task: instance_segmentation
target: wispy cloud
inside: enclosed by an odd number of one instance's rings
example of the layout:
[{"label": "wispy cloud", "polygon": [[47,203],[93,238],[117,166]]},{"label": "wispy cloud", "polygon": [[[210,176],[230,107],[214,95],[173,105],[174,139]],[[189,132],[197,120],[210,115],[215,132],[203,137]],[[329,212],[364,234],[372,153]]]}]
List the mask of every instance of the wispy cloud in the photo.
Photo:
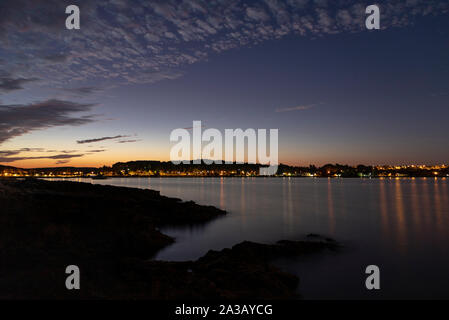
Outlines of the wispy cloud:
[{"label": "wispy cloud", "polygon": [[22,149],[12,150],[0,150],[0,156],[10,156],[17,155],[24,152],[43,152],[46,150],[43,148],[20,148]]},{"label": "wispy cloud", "polygon": [[85,155],[83,154],[58,154],[60,155],[46,156],[32,156],[12,157],[8,157],[0,156],[0,163],[9,163],[19,161],[28,160],[32,160],[49,159],[60,160],[76,158],[82,157]]},{"label": "wispy cloud", "polygon": [[68,55],[64,54],[50,54],[52,55],[45,56],[42,58],[53,63],[59,63],[67,61],[68,57],[69,59]]},{"label": "wispy cloud", "polygon": [[43,151],[50,153],[67,153],[65,154],[79,152],[78,150],[58,150],[60,151],[56,150],[46,150],[42,148],[40,148],[42,152]]},{"label": "wispy cloud", "polygon": [[294,107],[282,108],[278,108],[274,111],[277,112],[285,112],[298,111],[307,110],[312,108],[316,106],[316,104],[312,104],[310,105],[299,105]]},{"label": "wispy cloud", "polygon": [[135,139],[131,140],[121,140],[116,142],[122,144],[127,143],[132,143],[140,141],[141,140]]},{"label": "wispy cloud", "polygon": [[99,138],[95,138],[83,140],[77,140],[77,143],[80,144],[93,143],[108,140],[112,140],[116,139],[130,137],[127,135],[119,135],[115,136],[108,136]]},{"label": "wispy cloud", "polygon": [[56,161],[56,164],[65,164],[70,162],[70,160],[60,160]]},{"label": "wispy cloud", "polygon": [[38,78],[16,78],[8,76],[0,76],[0,92],[9,92],[11,91],[23,89],[25,84],[31,82],[33,82],[39,80]]},{"label": "wispy cloud", "polygon": [[105,149],[98,149],[94,150],[90,150],[87,152],[92,153],[99,153],[104,152],[107,150]]},{"label": "wispy cloud", "polygon": [[74,88],[63,88],[62,90],[66,92],[72,93],[78,95],[88,95],[100,91],[100,89],[95,87],[78,87]]},{"label": "wispy cloud", "polygon": [[95,104],[82,104],[69,101],[53,100],[48,100],[41,102],[33,103],[25,105],[0,105],[0,144],[14,137],[20,136],[29,132],[58,126],[77,126],[93,122],[95,119],[95,115],[74,116],[74,114],[82,112],[89,112]]},{"label": "wispy cloud", "polygon": [[5,151],[0,151],[0,157],[7,157],[15,155],[20,154],[21,151],[17,150],[9,150]]},{"label": "wispy cloud", "polygon": [[[20,148],[22,149],[10,150],[4,150],[0,151],[0,163],[9,163],[19,161],[28,160],[32,160],[49,159],[58,160],[56,164],[70,162],[70,159],[82,157],[86,155],[86,153],[81,153],[76,150],[48,150],[44,148]],[[93,150],[89,152],[101,152],[106,150]],[[37,153],[39,155],[32,155]]]}]

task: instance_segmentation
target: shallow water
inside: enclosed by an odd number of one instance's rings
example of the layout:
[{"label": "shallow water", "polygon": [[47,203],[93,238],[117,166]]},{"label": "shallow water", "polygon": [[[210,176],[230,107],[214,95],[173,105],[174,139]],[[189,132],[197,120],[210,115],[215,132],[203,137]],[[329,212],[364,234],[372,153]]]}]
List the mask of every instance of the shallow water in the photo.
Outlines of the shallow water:
[{"label": "shallow water", "polygon": [[[213,205],[227,210],[229,214],[204,226],[184,228],[166,228],[161,231],[177,238],[177,242],[158,253],[156,259],[171,260],[195,259],[203,255],[210,249],[221,249],[245,240],[271,243],[281,239],[302,239],[307,233],[315,233],[331,237],[342,243],[344,247],[340,252],[313,255],[305,258],[280,260],[275,263],[285,270],[299,275],[301,283],[299,291],[305,299],[384,298],[449,298],[449,179],[442,178],[390,179],[329,179],[307,178],[112,178],[105,180],[75,179],[71,180],[159,190],[164,195],[194,201],[200,204]],[[381,290],[368,291],[365,287],[365,267],[370,264],[379,265],[381,277]]]}]

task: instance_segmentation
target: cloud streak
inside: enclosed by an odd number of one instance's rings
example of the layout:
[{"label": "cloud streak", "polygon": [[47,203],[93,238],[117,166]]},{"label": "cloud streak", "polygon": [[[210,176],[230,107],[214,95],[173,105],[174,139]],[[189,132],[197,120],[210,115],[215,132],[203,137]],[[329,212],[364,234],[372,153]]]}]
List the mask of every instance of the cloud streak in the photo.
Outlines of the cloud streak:
[{"label": "cloud streak", "polygon": [[75,88],[64,88],[62,89],[63,91],[78,95],[89,95],[97,92],[101,90],[100,89],[95,87],[79,87]]},{"label": "cloud streak", "polygon": [[[0,163],[9,163],[18,161],[31,160],[39,160],[43,159],[58,160],[55,164],[61,164],[69,162],[74,158],[78,158],[94,153],[98,153],[106,151],[105,149],[91,150],[82,152],[75,150],[49,150],[42,148],[23,148],[15,150],[4,150],[0,151]],[[30,153],[37,153],[40,155],[30,155]]]},{"label": "cloud streak", "polygon": [[94,104],[82,104],[69,101],[57,100],[54,99],[41,102],[33,103],[25,105],[0,105],[0,144],[10,139],[36,130],[40,130],[60,126],[78,126],[96,121],[95,116],[91,115],[75,116],[74,114],[91,111]]},{"label": "cloud streak", "polygon": [[38,78],[15,78],[7,76],[0,76],[0,92],[6,93],[12,91],[23,89],[25,84],[31,82],[33,82],[39,80]]},{"label": "cloud streak", "polygon": [[32,156],[12,157],[5,157],[0,155],[0,163],[9,163],[18,161],[29,160],[51,159],[56,160],[65,160],[75,158],[83,157],[85,155],[83,154],[58,154],[60,155],[46,156]]},{"label": "cloud streak", "polygon": [[279,108],[274,111],[280,113],[284,112],[299,111],[307,110],[312,108],[316,106],[317,105],[314,104],[310,105],[301,105],[293,107],[285,108]]},{"label": "cloud streak", "polygon": [[99,153],[107,151],[104,149],[98,149],[96,150],[90,150],[87,152],[92,153]]},{"label": "cloud streak", "polygon": [[70,160],[60,160],[56,161],[56,164],[65,164],[70,162]]},{"label": "cloud streak", "polygon": [[110,136],[98,138],[95,138],[83,140],[77,140],[78,145],[79,144],[82,144],[93,143],[107,140],[111,140],[128,137],[130,136],[122,135],[118,135],[116,136]]}]

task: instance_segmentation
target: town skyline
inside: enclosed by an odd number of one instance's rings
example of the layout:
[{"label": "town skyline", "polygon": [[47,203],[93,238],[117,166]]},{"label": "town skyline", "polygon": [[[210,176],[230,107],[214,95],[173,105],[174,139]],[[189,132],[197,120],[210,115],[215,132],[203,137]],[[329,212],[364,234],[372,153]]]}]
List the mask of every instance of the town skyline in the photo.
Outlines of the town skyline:
[{"label": "town skyline", "polygon": [[[23,177],[46,178],[58,177],[81,178],[134,177],[259,177],[268,176],[262,173],[265,165],[250,163],[211,163],[207,161],[174,164],[170,161],[138,160],[139,161],[117,162],[110,166],[94,167],[59,167],[37,168],[19,168],[0,165],[0,177]],[[275,172],[269,175],[276,177],[317,177],[350,178],[358,177],[363,178],[413,178],[420,177],[424,178],[431,177],[436,179],[441,178],[445,180],[449,175],[449,165],[386,165],[366,165],[360,164],[356,166],[328,163],[322,166],[311,165],[307,166],[290,166],[282,163],[277,166]]]}]

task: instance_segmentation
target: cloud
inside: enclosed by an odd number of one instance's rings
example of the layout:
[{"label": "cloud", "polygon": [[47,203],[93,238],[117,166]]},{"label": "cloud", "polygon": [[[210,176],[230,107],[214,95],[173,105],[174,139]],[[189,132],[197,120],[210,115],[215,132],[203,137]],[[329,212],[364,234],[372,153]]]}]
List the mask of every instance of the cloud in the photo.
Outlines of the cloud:
[{"label": "cloud", "polygon": [[[53,150],[45,150],[45,152],[52,153],[71,153],[80,152],[76,150],[59,150],[61,151]],[[45,149],[41,149],[42,151]]]},{"label": "cloud", "polygon": [[[65,163],[70,161],[70,159],[82,157],[86,155],[85,153],[80,153],[75,150],[47,150],[43,148],[23,148],[15,150],[4,150],[0,151],[0,163],[8,163],[17,161],[30,160],[48,159],[59,160],[55,163]],[[29,155],[29,153],[47,153],[50,155],[40,155],[36,156],[32,155]],[[89,152],[102,152],[106,150],[90,150]]]},{"label": "cloud", "polygon": [[[80,2],[82,17],[81,31],[72,32],[64,28],[66,2],[58,0],[1,0],[0,5],[0,38],[2,67],[11,74],[20,67],[21,73],[18,82],[6,83],[6,88],[21,88],[27,80],[43,77],[46,84],[57,86],[63,83],[73,83],[100,80],[107,85],[126,83],[150,83],[181,77],[183,66],[207,60],[210,55],[291,35],[303,37],[315,37],[345,32],[366,32],[365,23],[365,5],[356,0],[336,0],[331,2],[322,0],[268,0],[255,2],[250,0],[220,1],[191,0],[187,1],[171,0],[157,1],[137,0],[133,1],[111,0],[98,1],[86,0]],[[416,18],[426,15],[440,15],[449,12],[448,1],[428,0],[390,1],[378,0],[382,15],[381,28],[402,27],[415,23]]]},{"label": "cloud", "polygon": [[253,20],[266,21],[270,18],[266,12],[263,9],[254,7],[250,7],[246,9],[246,13],[249,18]]},{"label": "cloud", "polygon": [[85,155],[83,154],[61,154],[52,156],[35,157],[35,158],[52,159],[70,159],[75,158],[82,157]]},{"label": "cloud", "polygon": [[83,140],[77,140],[78,145],[79,144],[82,144],[98,142],[107,140],[111,140],[121,138],[129,137],[130,136],[122,135],[116,135],[118,136],[103,137],[99,138],[95,138]]},{"label": "cloud", "polygon": [[61,90],[78,95],[87,95],[100,91],[100,89],[95,87],[79,87],[75,88],[64,88]]},{"label": "cloud", "polygon": [[293,107],[285,108],[279,108],[274,111],[276,112],[285,112],[298,111],[307,110],[312,108],[317,105],[315,104],[311,104],[313,105],[301,105]]},{"label": "cloud", "polygon": [[2,150],[1,149],[0,154],[5,155],[13,155],[25,152],[37,152],[56,153],[72,153],[79,152],[76,150],[47,150],[44,148],[20,148],[22,149],[12,150]]},{"label": "cloud", "polygon": [[23,85],[27,83],[39,80],[38,78],[16,78],[5,76],[0,76],[0,92],[9,92],[11,91],[23,89]]},{"label": "cloud", "polygon": [[107,150],[103,149],[98,149],[94,150],[90,150],[87,152],[92,153],[97,153],[104,152]]},{"label": "cloud", "polygon": [[59,160],[54,163],[56,164],[65,164],[70,162],[70,160]]},{"label": "cloud", "polygon": [[1,156],[0,154],[0,163],[7,163],[26,160],[33,160],[46,159],[63,160],[82,157],[85,155],[83,154],[58,154],[60,155],[46,156],[31,156],[13,157],[9,157]]},{"label": "cloud", "polygon": [[70,57],[66,54],[53,54],[43,57],[43,59],[53,63],[61,63],[67,61],[67,59]]},{"label": "cloud", "polygon": [[0,157],[7,157],[19,154],[22,151],[16,150],[8,150],[6,151],[0,151]]},{"label": "cloud", "polygon": [[93,115],[75,116],[72,114],[83,112],[89,112],[95,104],[83,104],[67,101],[53,99],[41,102],[32,103],[24,105],[0,105],[0,144],[12,138],[17,137],[32,131],[45,129],[60,126],[78,126],[96,121]]},{"label": "cloud", "polygon": [[[23,148],[19,149],[19,152],[42,152],[46,149],[42,148]],[[76,152],[74,151],[58,151],[61,152]]]},{"label": "cloud", "polygon": [[20,148],[22,149],[14,150],[0,150],[0,156],[4,156],[8,157],[13,155],[17,155],[23,152],[44,152],[45,149],[41,148]]},{"label": "cloud", "polygon": [[133,140],[121,140],[116,142],[121,144],[125,143],[132,143],[140,141],[141,140],[135,139]]}]

